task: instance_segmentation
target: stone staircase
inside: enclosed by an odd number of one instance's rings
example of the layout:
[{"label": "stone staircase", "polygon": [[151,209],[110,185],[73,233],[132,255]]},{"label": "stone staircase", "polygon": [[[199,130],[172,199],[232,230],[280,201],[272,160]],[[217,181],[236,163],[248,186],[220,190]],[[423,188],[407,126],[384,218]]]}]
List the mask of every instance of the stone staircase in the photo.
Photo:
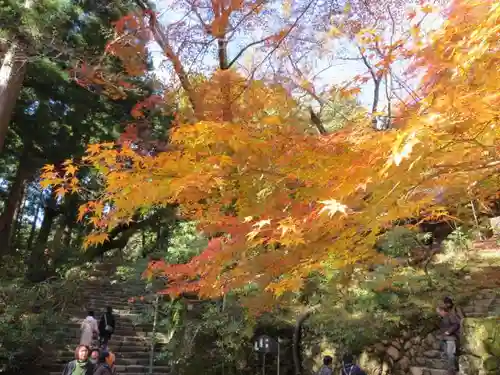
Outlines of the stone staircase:
[{"label": "stone staircase", "polygon": [[[109,349],[116,355],[116,366],[118,374],[137,375],[149,374],[149,369],[152,325],[138,324],[137,319],[141,308],[129,303],[129,298],[144,293],[144,285],[138,281],[134,284],[113,283],[110,277],[114,271],[108,264],[96,266],[97,270],[92,272],[92,280],[86,284],[83,306],[77,306],[70,311],[69,322],[67,326],[67,342],[63,343],[59,349],[56,362],[43,366],[50,375],[60,375],[65,364],[73,359],[74,351],[79,342],[80,336],[80,323],[86,316],[88,310],[93,310],[99,320],[107,306],[112,306],[116,319],[116,328],[109,343]],[[152,375],[164,375],[170,372],[166,363],[156,362],[153,367]]]}]

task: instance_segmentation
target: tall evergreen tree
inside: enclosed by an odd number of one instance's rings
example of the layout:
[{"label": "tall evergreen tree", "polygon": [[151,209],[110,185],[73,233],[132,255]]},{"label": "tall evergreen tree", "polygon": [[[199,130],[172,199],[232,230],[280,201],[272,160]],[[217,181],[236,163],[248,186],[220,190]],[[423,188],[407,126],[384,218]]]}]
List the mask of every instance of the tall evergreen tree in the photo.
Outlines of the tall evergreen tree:
[{"label": "tall evergreen tree", "polygon": [[130,9],[130,4],[126,1],[103,1],[98,3],[91,0],[72,1],[64,0],[8,0],[0,3],[0,23],[2,27],[0,34],[0,53],[3,57],[0,67],[0,152],[3,150],[9,124],[29,65],[40,59],[49,59],[54,62],[61,62],[65,64],[71,64],[80,59],[100,56],[104,44],[111,25],[111,21],[116,20]]}]

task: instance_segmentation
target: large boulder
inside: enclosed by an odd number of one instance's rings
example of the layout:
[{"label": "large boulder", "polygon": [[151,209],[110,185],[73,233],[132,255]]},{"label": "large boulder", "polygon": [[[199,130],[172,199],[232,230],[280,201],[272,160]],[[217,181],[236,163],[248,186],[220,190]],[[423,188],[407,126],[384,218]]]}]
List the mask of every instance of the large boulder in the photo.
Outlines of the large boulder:
[{"label": "large boulder", "polygon": [[468,367],[467,374],[493,375],[498,374],[498,368],[500,368],[500,317],[490,317],[486,318],[465,318],[462,335],[462,349],[464,364]]}]

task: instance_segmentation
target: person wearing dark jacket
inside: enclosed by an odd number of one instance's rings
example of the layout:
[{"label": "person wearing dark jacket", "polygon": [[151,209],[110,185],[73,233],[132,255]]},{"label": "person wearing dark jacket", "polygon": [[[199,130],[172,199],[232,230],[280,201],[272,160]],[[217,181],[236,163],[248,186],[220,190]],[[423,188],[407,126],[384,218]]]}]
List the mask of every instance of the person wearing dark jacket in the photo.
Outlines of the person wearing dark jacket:
[{"label": "person wearing dark jacket", "polygon": [[444,306],[448,308],[450,313],[455,315],[458,319],[460,322],[461,328],[462,326],[463,320],[466,316],[461,307],[456,305],[450,297],[445,297],[444,300]]},{"label": "person wearing dark jacket", "polygon": [[115,330],[115,318],[111,307],[107,307],[107,311],[103,315],[100,320],[99,325],[100,344],[103,350],[107,350],[109,341],[112,335]]},{"label": "person wearing dark jacket", "polygon": [[440,331],[440,335],[441,343],[444,348],[445,356],[448,363],[448,372],[450,375],[454,375],[458,370],[456,354],[457,352],[457,347],[458,335],[460,328],[460,319],[454,314],[452,314],[447,306],[438,307],[437,311],[441,318]]},{"label": "person wearing dark jacket", "polygon": [[110,366],[107,362],[107,358],[109,357],[109,353],[107,352],[104,352],[100,353],[99,359],[93,375],[112,375],[112,370]]},{"label": "person wearing dark jacket", "polygon": [[68,363],[64,368],[62,375],[94,375],[94,366],[89,360],[89,349],[84,345],[79,345],[75,350],[75,359]]},{"label": "person wearing dark jacket", "polygon": [[333,366],[333,358],[330,356],[325,356],[323,359],[323,365],[318,372],[317,375],[333,375],[332,364]]},{"label": "person wearing dark jacket", "polygon": [[348,354],[347,354],[343,356],[342,364],[341,375],[367,375],[360,367],[355,364],[354,363],[354,359],[352,355]]}]

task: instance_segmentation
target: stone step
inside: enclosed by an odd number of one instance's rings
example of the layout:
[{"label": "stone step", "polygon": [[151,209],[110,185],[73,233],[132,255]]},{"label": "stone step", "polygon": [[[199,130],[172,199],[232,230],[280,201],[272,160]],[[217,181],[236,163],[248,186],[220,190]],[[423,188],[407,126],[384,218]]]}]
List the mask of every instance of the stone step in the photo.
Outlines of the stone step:
[{"label": "stone step", "polygon": [[100,305],[105,306],[126,305],[135,305],[131,301],[133,298],[135,302],[135,300],[140,299],[141,296],[131,295],[130,294],[125,296],[119,296],[108,298],[102,295],[97,296],[95,295],[83,295],[81,299],[88,303],[92,302],[102,304]]},{"label": "stone step", "polygon": [[152,306],[147,304],[131,303],[126,302],[128,301],[123,301],[119,303],[107,303],[106,301],[102,301],[94,299],[81,299],[81,304],[72,306],[70,307],[76,310],[87,311],[91,308],[100,312],[104,312],[108,306],[114,310],[112,311],[119,310],[129,310],[131,309],[140,310],[150,306]]},{"label": "stone step", "polygon": [[[133,311],[119,310],[117,309],[114,313],[118,318],[129,319],[134,319],[140,315],[142,311]],[[70,309],[66,312],[76,319],[85,319],[87,316],[87,310]],[[97,309],[93,309],[95,318],[99,321],[104,312]]]},{"label": "stone step", "polygon": [[[139,325],[139,324],[135,325],[131,322],[119,321],[116,324],[115,330],[112,334],[123,336],[137,336],[137,334],[146,333],[152,330],[150,326]],[[75,332],[80,335],[80,323],[68,323],[66,326],[71,336],[75,336]]]},{"label": "stone step", "polygon": [[138,293],[145,293],[146,289],[145,285],[140,285],[134,286],[122,285],[119,281],[117,284],[113,285],[108,282],[103,282],[99,283],[95,282],[92,284],[87,284],[82,290],[82,294],[87,295],[103,295],[111,297],[124,297],[137,294]]},{"label": "stone step", "polygon": [[[104,305],[92,303],[88,303],[83,306],[79,307],[75,306],[76,307],[70,307],[66,312],[70,314],[77,314],[79,317],[82,313],[86,316],[89,310],[94,312],[94,314],[96,317],[101,317],[104,313],[106,309]],[[148,309],[144,307],[124,305],[122,306],[113,306],[113,314],[121,315],[126,314],[124,315],[133,314],[139,314],[144,312],[148,310]]]},{"label": "stone step", "polygon": [[447,364],[446,360],[438,358],[433,359],[427,358],[416,358],[416,363],[421,366],[423,367],[435,369],[443,369],[443,370],[447,369]]},{"label": "stone step", "polygon": [[89,295],[83,294],[80,299],[89,303],[92,299],[101,303],[105,306],[116,304],[131,304],[131,301],[140,299],[141,296],[138,296],[133,294],[129,294],[121,296],[96,295]]},{"label": "stone step", "polygon": [[[152,334],[148,332],[138,332],[134,335],[126,335],[112,334],[112,341],[118,343],[135,343],[139,341],[145,341],[149,340]],[[67,338],[71,340],[79,338],[81,334],[79,330],[75,330],[68,333]]]},{"label": "stone step", "polygon": [[[150,343],[146,342],[138,342],[135,344],[125,344],[115,343],[112,339],[109,343],[109,347],[111,351],[116,352],[122,353],[124,357],[129,355],[127,354],[130,353],[149,352],[150,348]],[[74,340],[74,342],[69,341],[65,343],[62,347],[57,348],[59,353],[67,353],[71,354],[74,349],[78,344],[78,340]]]},{"label": "stone step", "polygon": [[[136,365],[143,366],[149,366],[149,360],[150,362],[149,355],[150,357],[149,351],[146,356],[140,357],[134,357],[132,356],[124,358],[119,356],[117,353],[113,352],[116,356],[116,363],[125,366],[132,366]],[[73,356],[66,356],[58,359],[56,363],[64,364],[72,360]],[[155,366],[168,366],[168,361],[155,361]]]},{"label": "stone step", "polygon": [[146,297],[145,292],[141,290],[133,291],[128,290],[127,292],[121,291],[113,292],[107,291],[103,292],[101,288],[101,291],[97,291],[93,292],[87,290],[82,293],[81,292],[81,296],[87,298],[98,298],[102,300],[118,301],[123,301],[128,302],[128,300],[132,298],[139,299],[142,297]]},{"label": "stone step", "polygon": [[[56,371],[50,372],[49,371],[49,375],[61,375],[62,369],[63,371],[63,366],[61,366],[60,371],[54,372]],[[154,371],[152,375],[166,375],[171,373],[169,372],[160,372]],[[134,372],[128,372],[125,374],[130,375],[144,375],[144,373]],[[148,373],[147,371],[146,374]]]},{"label": "stone step", "polygon": [[[123,328],[117,328],[114,333],[112,337],[115,337],[115,335],[121,336],[142,337],[146,336],[150,331],[151,330],[144,330],[131,328],[127,328],[121,327]],[[66,337],[71,338],[79,338],[81,333],[77,332],[72,332]]]},{"label": "stone step", "polygon": [[[150,348],[148,347],[147,351],[131,352],[118,352],[114,351],[110,343],[110,350],[116,355],[117,361],[121,361],[126,359],[129,360],[135,360],[140,361],[149,360],[150,352]],[[64,363],[70,361],[74,357],[74,353],[69,350],[63,351],[58,352],[59,356],[57,357],[59,358],[58,362],[62,362]],[[156,351],[155,354],[159,354]]]},{"label": "stone step", "polygon": [[[140,347],[139,351],[143,351],[145,347],[150,347],[152,334],[148,332],[140,336],[127,336],[124,341],[124,336],[112,335],[111,339],[109,344],[114,347],[118,347],[129,348]],[[59,342],[56,346],[63,352],[70,350],[72,354],[75,346],[76,347],[80,339],[80,335],[75,335],[71,336],[66,336],[64,342]],[[157,345],[161,346],[169,342],[168,337],[162,334],[157,334],[155,340]]]},{"label": "stone step", "polygon": [[[148,312],[144,310],[132,310],[116,309],[113,313],[118,320],[135,320],[142,315],[146,314]],[[87,309],[83,310],[70,309],[66,311],[67,315],[71,317],[75,321],[80,321],[86,318],[88,313]],[[94,315],[95,319],[99,322],[104,312],[102,309],[94,308],[90,308],[89,310],[94,311]]]},{"label": "stone step", "polygon": [[[121,314],[116,314],[115,319],[117,326],[124,326],[130,324],[147,328],[151,328],[152,324],[144,322],[140,314],[130,313],[126,314],[125,313]],[[74,326],[80,327],[82,321],[85,319],[86,315],[85,313],[74,313],[68,317],[68,326]],[[100,318],[98,315],[97,319],[98,323],[99,323]]]},{"label": "stone step", "polygon": [[[118,374],[124,373],[128,374],[133,373],[144,374],[149,372],[149,365],[123,365],[117,364],[116,369]],[[59,364],[55,363],[44,367],[51,372],[60,371],[57,375],[60,375],[64,367],[64,364]],[[164,374],[168,374],[170,370],[170,366],[158,366],[154,365],[154,373]]]},{"label": "stone step", "polygon": [[413,367],[410,367],[410,374],[413,375],[449,375],[447,370],[440,369],[436,369],[424,367],[411,366]]},{"label": "stone step", "polygon": [[[132,318],[122,319],[121,320],[119,316],[116,320],[116,329],[115,333],[119,333],[116,331],[125,329],[126,330],[134,329],[138,328],[137,331],[140,332],[153,328],[151,324],[143,323],[143,320],[138,318]],[[67,328],[72,329],[80,329],[81,323],[84,318],[72,317],[66,325]]]},{"label": "stone step", "polygon": [[128,298],[143,295],[147,293],[145,287],[136,287],[132,288],[121,286],[117,287],[116,289],[109,285],[96,285],[92,287],[86,287],[82,290],[81,294],[85,296],[103,296],[107,298]]},{"label": "stone step", "polygon": [[[152,327],[152,324],[145,323],[143,319],[138,315],[134,315],[130,314],[128,315],[123,315],[115,317],[115,320],[117,328],[133,328],[137,327],[145,329],[148,329]],[[70,328],[80,328],[81,323],[85,317],[77,316],[71,316],[68,320],[67,326]]]},{"label": "stone step", "polygon": [[[149,347],[150,345],[152,334],[151,332],[138,332],[134,335],[125,335],[113,334],[109,345],[128,346],[145,346]],[[71,343],[71,344],[76,346],[80,338],[80,331],[70,332],[66,337],[67,341],[63,342],[63,348],[67,348],[67,345]],[[168,337],[161,334],[156,334],[156,341],[158,345],[164,344],[168,342]]]}]

